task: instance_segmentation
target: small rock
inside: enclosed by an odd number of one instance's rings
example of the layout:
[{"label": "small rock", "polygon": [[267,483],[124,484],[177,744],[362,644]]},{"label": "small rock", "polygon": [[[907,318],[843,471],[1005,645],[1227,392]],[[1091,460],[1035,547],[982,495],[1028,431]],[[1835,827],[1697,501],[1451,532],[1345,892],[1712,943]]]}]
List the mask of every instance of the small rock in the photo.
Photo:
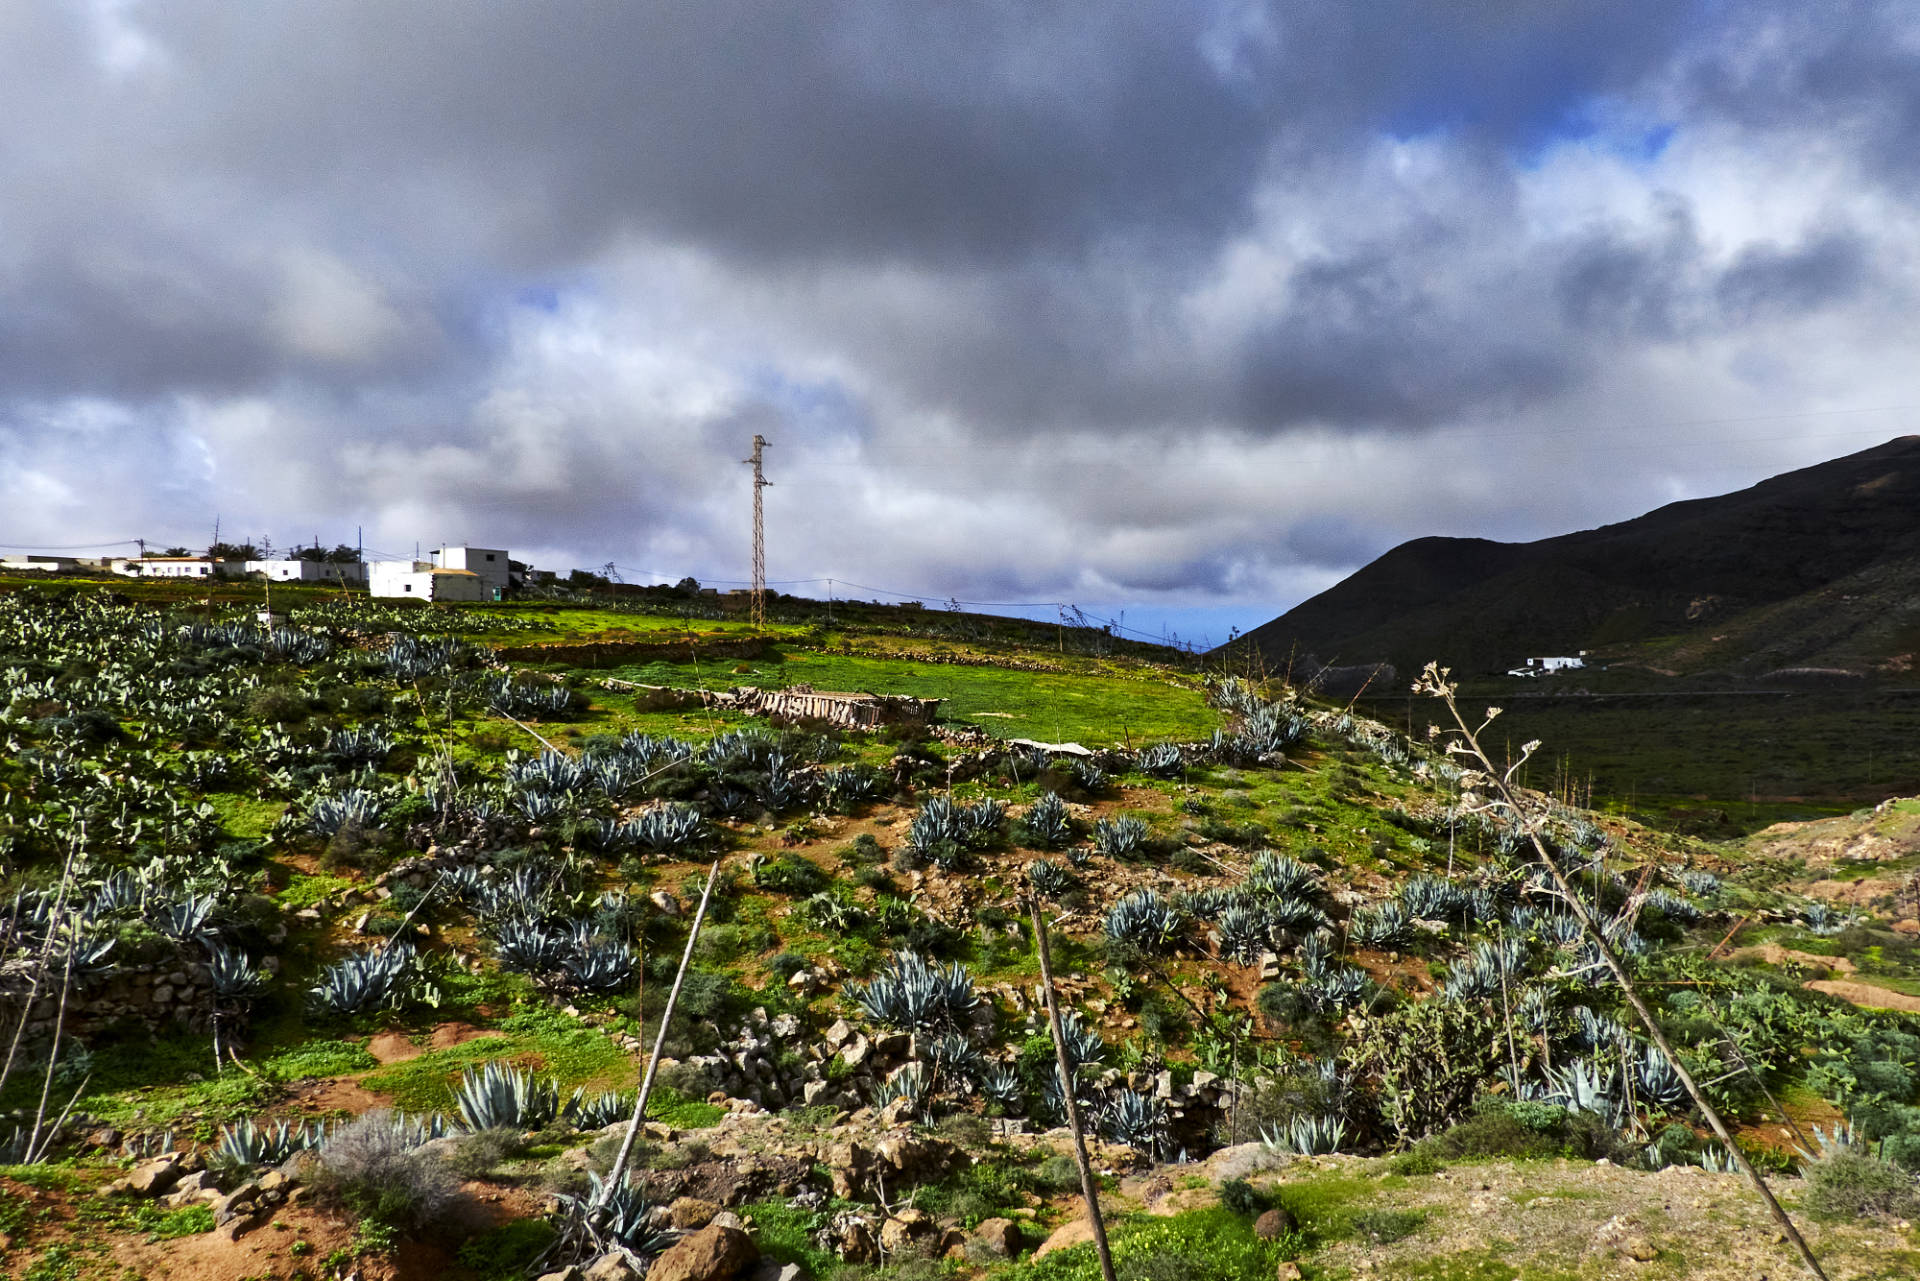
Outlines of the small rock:
[{"label": "small rock", "polygon": [[596,1258],[585,1270],[584,1281],[636,1281],[640,1274],[631,1265],[623,1254],[617,1251],[611,1251]]},{"label": "small rock", "polygon": [[1658,1250],[1644,1237],[1635,1236],[1627,1239],[1620,1245],[1620,1252],[1628,1258],[1641,1262],[1650,1262],[1658,1257]]},{"label": "small rock", "polygon": [[653,906],[664,914],[673,917],[681,915],[682,909],[680,904],[673,894],[665,890],[657,890],[649,895],[649,901]]},{"label": "small rock", "polygon": [[706,1227],[719,1211],[720,1207],[714,1202],[693,1197],[679,1197],[667,1206],[669,1224],[676,1229],[695,1230]]},{"label": "small rock", "polygon": [[1282,1261],[1278,1266],[1277,1281],[1301,1281],[1303,1275],[1297,1263],[1289,1261]]},{"label": "small rock", "polygon": [[542,1275],[537,1281],[583,1281],[584,1275],[577,1266],[569,1266],[563,1269]]},{"label": "small rock", "polygon": [[[743,1232],[748,1231],[747,1224],[740,1216],[729,1210],[719,1210],[712,1218],[709,1225],[735,1229]],[[735,1187],[735,1194],[739,1193],[742,1189]]]},{"label": "small rock", "polygon": [[826,1031],[825,1038],[827,1044],[837,1049],[853,1037],[854,1029],[845,1019],[839,1019]]}]

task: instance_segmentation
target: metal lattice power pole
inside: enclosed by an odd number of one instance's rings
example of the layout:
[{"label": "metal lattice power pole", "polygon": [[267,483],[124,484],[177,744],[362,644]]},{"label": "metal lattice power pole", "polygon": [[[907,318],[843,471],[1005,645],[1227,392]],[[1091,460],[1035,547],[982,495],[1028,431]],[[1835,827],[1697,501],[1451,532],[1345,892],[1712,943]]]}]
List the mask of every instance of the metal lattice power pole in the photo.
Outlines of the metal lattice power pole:
[{"label": "metal lattice power pole", "polygon": [[750,458],[742,461],[753,466],[752,585],[751,594],[751,620],[757,630],[765,625],[765,561],[764,546],[763,489],[772,483],[763,477],[763,451],[767,444],[763,436],[756,434],[753,438],[753,452]]}]

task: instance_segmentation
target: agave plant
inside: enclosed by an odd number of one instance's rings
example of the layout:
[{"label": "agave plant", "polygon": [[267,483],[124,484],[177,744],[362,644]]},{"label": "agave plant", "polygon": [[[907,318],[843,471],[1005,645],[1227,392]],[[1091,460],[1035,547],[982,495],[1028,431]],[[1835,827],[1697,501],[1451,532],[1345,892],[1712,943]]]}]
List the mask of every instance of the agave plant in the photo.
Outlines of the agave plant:
[{"label": "agave plant", "polygon": [[873,1095],[872,1104],[877,1109],[882,1109],[905,1100],[908,1112],[917,1117],[926,1116],[932,1094],[932,1082],[920,1063],[910,1063],[877,1086]]},{"label": "agave plant", "polygon": [[560,965],[572,987],[587,992],[601,994],[622,990],[630,985],[637,965],[637,959],[632,948],[626,941],[576,935],[560,956]]},{"label": "agave plant", "polygon": [[1222,959],[1243,964],[1253,963],[1272,947],[1272,923],[1266,912],[1258,906],[1238,905],[1228,908],[1220,914],[1215,927],[1219,942],[1219,953]]},{"label": "agave plant", "polygon": [[632,1113],[635,1097],[631,1092],[606,1091],[590,1097],[580,1096],[574,1106],[572,1120],[579,1129],[587,1131],[604,1129],[614,1124],[627,1121]]},{"label": "agave plant", "polygon": [[1125,860],[1136,858],[1144,851],[1149,833],[1146,823],[1137,817],[1123,816],[1118,818],[1103,818],[1096,821],[1093,834],[1095,848],[1103,855],[1114,859]]},{"label": "agave plant", "polygon": [[1449,880],[1432,876],[1422,875],[1410,879],[1401,888],[1400,901],[1409,915],[1416,919],[1443,921],[1456,920],[1462,915],[1468,900],[1467,892],[1460,886]]},{"label": "agave plant", "polygon": [[310,1001],[320,1013],[334,1015],[350,1015],[388,1006],[397,1006],[406,996],[417,973],[417,959],[410,944],[391,943],[368,951],[350,954],[323,970],[309,993]]},{"label": "agave plant", "polygon": [[1070,763],[1068,768],[1074,784],[1089,795],[1098,795],[1105,792],[1111,781],[1109,775],[1095,762],[1082,758],[1074,758]]},{"label": "agave plant", "polygon": [[481,681],[479,689],[489,708],[512,717],[530,719],[549,719],[564,716],[578,705],[573,691],[561,684],[530,684],[517,682],[508,677],[497,677]]},{"label": "agave plant", "polygon": [[246,1001],[258,996],[265,986],[265,975],[253,965],[243,950],[216,943],[211,947],[208,965],[210,982],[216,998],[225,1001]]},{"label": "agave plant", "polygon": [[1483,941],[1452,966],[1444,990],[1448,998],[1462,1000],[1485,1000],[1499,998],[1504,990],[1511,996],[1516,996],[1521,979],[1526,973],[1526,947],[1523,940],[1507,937],[1497,942]]},{"label": "agave plant", "polygon": [[1028,811],[1023,820],[1026,843],[1039,849],[1056,849],[1070,842],[1073,838],[1071,819],[1067,806],[1056,793],[1049,792],[1042,795]]},{"label": "agave plant", "polygon": [[496,956],[504,967],[517,972],[534,975],[550,973],[560,967],[566,949],[565,937],[549,930],[539,923],[522,919],[508,919],[498,927],[495,942]]},{"label": "agave plant", "polygon": [[211,1163],[227,1172],[282,1164],[297,1153],[317,1147],[326,1137],[326,1126],[317,1123],[301,1127],[283,1120],[271,1129],[259,1126],[249,1117],[222,1129],[219,1141],[210,1157]]},{"label": "agave plant", "polygon": [[1371,981],[1365,972],[1356,967],[1341,965],[1332,965],[1317,974],[1309,974],[1301,984],[1301,992],[1315,1008],[1330,1010],[1343,1010],[1355,1008],[1364,1003],[1371,986]]},{"label": "agave plant", "polygon": [[980,1091],[986,1100],[1004,1110],[1015,1110],[1021,1105],[1023,1093],[1019,1076],[1012,1067],[1004,1064],[988,1064],[981,1072],[978,1079]]},{"label": "agave plant", "polygon": [[944,966],[926,963],[917,953],[906,951],[897,954],[883,971],[865,985],[849,985],[849,994],[874,1021],[899,1029],[918,1032],[957,1029],[980,1004],[969,973],[959,962]]},{"label": "agave plant", "polygon": [[1098,1128],[1109,1141],[1125,1145],[1152,1156],[1159,1156],[1167,1146],[1169,1127],[1165,1105],[1156,1096],[1123,1089],[1115,1092],[1100,1111]]},{"label": "agave plant", "polygon": [[1066,868],[1047,860],[1037,860],[1028,864],[1025,874],[1035,891],[1045,897],[1057,899],[1071,890],[1075,883],[1075,878]]},{"label": "agave plant", "polygon": [[329,735],[325,748],[325,752],[349,767],[377,766],[385,761],[395,745],[392,737],[377,725],[335,731]]},{"label": "agave plant", "polygon": [[933,1069],[939,1081],[950,1084],[961,1083],[971,1084],[978,1081],[985,1069],[985,1061],[979,1050],[962,1033],[948,1032],[932,1039],[926,1050],[924,1059]]},{"label": "agave plant", "polygon": [[1356,910],[1348,921],[1348,937],[1355,945],[1379,950],[1400,949],[1410,944],[1414,936],[1412,921],[1398,902],[1389,900],[1374,907]]},{"label": "agave plant", "polygon": [[1688,1101],[1688,1096],[1679,1074],[1672,1063],[1654,1044],[1642,1044],[1637,1055],[1629,1060],[1641,1097],[1664,1109],[1678,1108]]},{"label": "agave plant", "polygon": [[1246,878],[1246,888],[1251,893],[1275,899],[1310,898],[1319,890],[1319,874],[1315,869],[1286,855],[1264,849],[1255,856]]},{"label": "agave plant", "polygon": [[819,790],[827,808],[835,813],[850,814],[881,795],[880,777],[870,769],[855,765],[834,767],[823,770],[819,776]]},{"label": "agave plant", "polygon": [[1577,1059],[1554,1070],[1550,1075],[1549,1086],[1543,1098],[1566,1108],[1598,1116],[1617,1128],[1625,1124],[1628,1108],[1617,1072],[1602,1070],[1590,1060]]},{"label": "agave plant", "polygon": [[707,826],[699,811],[689,806],[670,805],[647,810],[630,824],[633,843],[654,854],[670,854],[689,851],[701,845],[707,837]]},{"label": "agave plant", "polygon": [[621,1254],[636,1273],[647,1268],[647,1260],[664,1252],[677,1236],[673,1230],[656,1226],[655,1207],[647,1200],[643,1190],[628,1180],[609,1182],[593,1171],[588,1172],[589,1187],[586,1195],[555,1194],[549,1220],[555,1231],[554,1241],[536,1262],[537,1269],[565,1270],[568,1266],[587,1263],[611,1253]]},{"label": "agave plant", "polygon": [[1295,1115],[1283,1126],[1262,1129],[1262,1140],[1268,1150],[1280,1153],[1304,1155],[1323,1155],[1337,1152],[1345,1137],[1346,1129],[1344,1119],[1336,1115],[1301,1114]]},{"label": "agave plant", "polygon": [[377,827],[384,807],[378,795],[362,789],[351,788],[337,794],[317,798],[308,810],[308,825],[315,834],[330,838],[349,824],[363,828]]},{"label": "agave plant", "polygon": [[460,1124],[469,1133],[498,1128],[529,1130],[542,1128],[563,1116],[563,1105],[557,1084],[550,1079],[542,1080],[498,1060],[465,1071],[454,1095]]},{"label": "agave plant", "polygon": [[1187,924],[1185,916],[1173,903],[1149,889],[1128,894],[1110,909],[1105,922],[1105,936],[1113,942],[1127,946],[1144,955],[1160,955],[1175,950],[1184,938]]},{"label": "agave plant", "polygon": [[213,895],[191,897],[168,905],[151,914],[150,919],[155,931],[176,942],[185,943],[206,937],[211,933],[210,922],[218,901]]},{"label": "agave plant", "polygon": [[1170,743],[1160,743],[1146,747],[1138,754],[1137,765],[1141,772],[1153,777],[1166,779],[1178,777],[1186,766],[1178,745]]},{"label": "agave plant", "polygon": [[1718,893],[1721,883],[1717,876],[1709,872],[1694,870],[1687,870],[1679,873],[1680,884],[1690,893],[1703,897],[1708,897]]}]

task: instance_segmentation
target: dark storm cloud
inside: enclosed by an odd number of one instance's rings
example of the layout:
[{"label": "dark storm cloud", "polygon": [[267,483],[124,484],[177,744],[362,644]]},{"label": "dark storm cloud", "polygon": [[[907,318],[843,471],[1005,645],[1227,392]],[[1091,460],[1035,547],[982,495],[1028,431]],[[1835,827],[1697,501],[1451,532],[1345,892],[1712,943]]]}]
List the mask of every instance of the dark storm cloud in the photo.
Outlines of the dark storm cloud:
[{"label": "dark storm cloud", "polygon": [[[1912,11],[1896,5],[1415,3],[786,3],[479,5],[443,0],[235,6],[225,0],[40,2],[0,7],[0,503],[26,542],[100,519],[197,527],[216,509],[261,526],[364,520],[390,541],[467,537],[664,572],[739,570],[742,442],[758,430],[772,437],[788,572],[937,580],[956,592],[1062,595],[1091,585],[1153,597],[1250,600],[1323,578],[1405,536],[1616,518],[1682,493],[1702,469],[1660,451],[1620,468],[1604,494],[1563,480],[1568,449],[1613,449],[1608,422],[1691,420],[1834,400],[1836,385],[1902,404],[1916,175],[1910,145],[1920,107]],[[90,453],[117,448],[112,495],[88,483]],[[1478,432],[1519,445],[1462,449]]]}]

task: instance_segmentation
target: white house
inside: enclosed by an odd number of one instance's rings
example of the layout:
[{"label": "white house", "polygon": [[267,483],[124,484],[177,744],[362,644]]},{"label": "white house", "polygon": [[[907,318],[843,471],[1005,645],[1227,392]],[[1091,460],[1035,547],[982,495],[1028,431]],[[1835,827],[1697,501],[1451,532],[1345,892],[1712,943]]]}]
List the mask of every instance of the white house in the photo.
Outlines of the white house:
[{"label": "white house", "polygon": [[216,562],[204,557],[161,557],[115,558],[109,566],[113,573],[133,577],[160,577],[203,578],[211,576],[215,572]]},{"label": "white house", "polygon": [[76,558],[40,555],[13,554],[0,558],[0,572],[31,572],[62,573],[71,572],[79,568],[81,562]]},{"label": "white house", "polygon": [[464,569],[440,568],[427,561],[377,561],[368,566],[370,596],[390,598],[470,602],[491,599],[492,594],[478,574]]},{"label": "white house", "polygon": [[470,572],[479,578],[486,592],[485,599],[498,599],[504,596],[510,585],[510,563],[508,550],[456,545],[444,546],[432,553],[434,563],[441,569]]},{"label": "white house", "polygon": [[253,560],[245,563],[246,573],[259,574],[271,581],[350,583],[358,584],[366,582],[367,570],[362,562],[341,563],[299,559]]},{"label": "white house", "polygon": [[1584,668],[1587,651],[1583,650],[1574,656],[1547,656],[1526,658],[1522,666],[1508,670],[1508,676],[1535,677]]}]

